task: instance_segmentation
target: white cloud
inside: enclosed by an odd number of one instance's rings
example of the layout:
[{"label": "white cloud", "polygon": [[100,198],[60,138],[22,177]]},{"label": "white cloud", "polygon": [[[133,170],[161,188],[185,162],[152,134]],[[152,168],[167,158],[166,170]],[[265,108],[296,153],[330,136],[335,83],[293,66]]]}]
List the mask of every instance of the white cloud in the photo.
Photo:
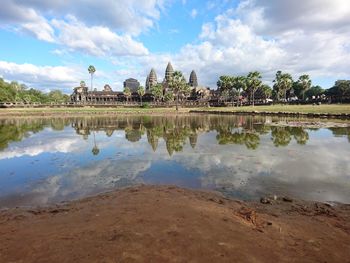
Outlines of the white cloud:
[{"label": "white cloud", "polygon": [[30,21],[31,12],[40,13],[44,16],[49,16],[55,18],[59,18],[64,16],[70,14],[76,17],[81,21],[89,26],[98,24],[109,28],[113,31],[117,30],[125,32],[129,34],[138,34],[154,26],[154,24],[160,17],[161,11],[165,8],[166,0],[123,0],[115,1],[111,0],[89,1],[80,0],[74,1],[64,1],[52,0],[54,1],[38,0],[21,1],[11,0],[3,0],[0,12],[0,21],[5,22],[12,22],[22,23]]},{"label": "white cloud", "polygon": [[214,87],[219,76],[225,74],[246,74],[250,71],[257,70],[262,72],[264,79],[268,82],[272,81],[277,70],[288,71],[296,78],[302,74],[310,74],[312,78],[349,78],[350,56],[350,5],[349,1],[337,0],[334,4],[324,0],[320,1],[312,0],[302,5],[292,1],[274,1],[242,1],[236,9],[230,9],[215,18],[215,21],[204,24],[199,35],[199,42],[185,45],[177,54],[152,54],[155,58],[144,58],[149,62],[153,60],[154,64],[145,63],[162,71],[166,63],[162,57],[163,56],[172,61],[176,68],[182,70],[185,74],[195,68],[201,85],[207,85]]},{"label": "white cloud", "polygon": [[11,80],[16,80],[24,83],[30,86],[42,88],[66,88],[70,90],[81,79],[87,74],[82,74],[82,69],[78,67],[70,66],[39,66],[27,63],[21,64],[11,63],[13,62],[0,61],[0,75],[6,79]]},{"label": "white cloud", "polygon": [[50,42],[54,42],[54,31],[45,18],[38,13],[35,9],[21,6],[10,0],[5,0],[1,2],[0,15],[0,25],[9,27],[13,28],[20,24],[19,30],[25,31],[33,35],[40,40],[42,40]]},{"label": "white cloud", "polygon": [[143,44],[132,39],[130,35],[119,35],[113,32],[108,27],[98,26],[88,27],[84,24],[76,20],[76,17],[68,16],[68,22],[61,20],[53,20],[52,24],[57,31],[59,32],[57,38],[59,43],[72,50],[76,50],[96,56],[110,56],[135,55],[135,56],[148,54],[148,51]]}]

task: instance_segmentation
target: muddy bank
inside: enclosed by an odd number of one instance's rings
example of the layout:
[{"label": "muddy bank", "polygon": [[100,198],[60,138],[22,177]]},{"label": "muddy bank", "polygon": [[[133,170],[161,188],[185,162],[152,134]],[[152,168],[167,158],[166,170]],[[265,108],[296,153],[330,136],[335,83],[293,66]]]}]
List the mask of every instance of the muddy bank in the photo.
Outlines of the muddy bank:
[{"label": "muddy bank", "polygon": [[338,205],[332,206],[325,204],[291,200],[287,198],[275,200],[263,199],[261,203],[251,203],[231,200],[215,193],[189,190],[170,186],[138,186],[47,208],[33,209],[18,208],[0,212],[0,262],[350,262],[350,205]]}]

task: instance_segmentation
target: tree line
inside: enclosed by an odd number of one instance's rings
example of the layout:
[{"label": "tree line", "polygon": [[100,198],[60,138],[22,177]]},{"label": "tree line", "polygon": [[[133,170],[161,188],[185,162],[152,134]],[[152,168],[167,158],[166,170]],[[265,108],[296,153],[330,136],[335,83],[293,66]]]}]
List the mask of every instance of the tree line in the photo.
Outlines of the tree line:
[{"label": "tree line", "polygon": [[7,82],[4,79],[0,78],[0,102],[6,102],[29,103],[64,103],[68,102],[70,98],[68,95],[64,94],[59,90],[53,90],[47,93],[41,91],[33,88],[29,88],[24,84],[19,84],[17,81]]},{"label": "tree line", "polygon": [[266,101],[268,98],[278,102],[286,102],[292,100],[304,101],[316,98],[327,97],[327,98],[342,102],[344,98],[350,98],[350,80],[339,80],[335,82],[334,86],[328,89],[324,89],[317,85],[313,86],[309,75],[305,74],[300,76],[297,80],[293,80],[291,74],[280,71],[277,71],[273,83],[272,87],[262,82],[262,75],[257,70],[249,73],[245,76],[238,76],[222,75],[217,82],[217,86],[222,100],[236,101],[237,106],[242,104],[243,96],[253,106],[257,99]]}]

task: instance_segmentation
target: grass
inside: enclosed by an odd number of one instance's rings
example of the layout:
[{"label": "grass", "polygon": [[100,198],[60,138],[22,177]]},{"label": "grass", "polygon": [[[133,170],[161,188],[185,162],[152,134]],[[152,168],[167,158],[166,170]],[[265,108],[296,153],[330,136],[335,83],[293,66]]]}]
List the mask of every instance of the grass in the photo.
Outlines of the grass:
[{"label": "grass", "polygon": [[[66,107],[64,108],[16,108],[0,109],[0,116],[6,116],[21,115],[19,116],[62,114],[119,114],[117,113],[126,114],[167,114],[176,113],[175,108],[150,108],[116,107],[96,108],[88,107],[70,108]],[[262,106],[224,107],[200,108],[180,108],[179,113],[187,113],[191,110],[208,111],[237,112],[250,112],[254,111],[259,112],[288,112],[311,113],[321,113],[338,114],[345,113],[350,114],[350,104],[334,104],[330,105],[268,105]]]},{"label": "grass", "polygon": [[254,111],[259,112],[288,112],[295,113],[293,112],[304,113],[319,113],[340,114],[345,113],[350,114],[350,104],[333,104],[329,105],[277,105],[251,106],[235,107],[205,108],[207,109],[202,108],[197,110],[202,110],[232,112],[250,112]]},{"label": "grass", "polygon": [[[78,107],[76,108],[65,107],[61,108],[10,108],[0,109],[0,116],[19,116],[42,115],[49,115],[70,114],[74,115],[75,114],[119,114],[117,113],[126,114],[161,114],[174,113],[176,112],[175,108],[145,108],[137,107],[139,108],[129,107],[103,107],[99,108],[89,107]],[[188,113],[190,109],[186,108],[183,108],[178,111],[181,113]]]}]

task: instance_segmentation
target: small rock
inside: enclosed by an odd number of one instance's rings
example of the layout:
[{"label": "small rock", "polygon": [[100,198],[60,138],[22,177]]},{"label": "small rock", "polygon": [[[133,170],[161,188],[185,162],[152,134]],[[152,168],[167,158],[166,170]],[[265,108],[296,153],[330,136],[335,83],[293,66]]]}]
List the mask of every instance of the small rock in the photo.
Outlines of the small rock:
[{"label": "small rock", "polygon": [[271,226],[272,224],[272,222],[267,222],[267,225]]},{"label": "small rock", "polygon": [[293,199],[288,197],[284,197],[281,199],[285,202],[293,202]]},{"label": "small rock", "polygon": [[269,198],[263,197],[261,198],[260,199],[260,203],[265,204],[271,204],[272,202]]}]

